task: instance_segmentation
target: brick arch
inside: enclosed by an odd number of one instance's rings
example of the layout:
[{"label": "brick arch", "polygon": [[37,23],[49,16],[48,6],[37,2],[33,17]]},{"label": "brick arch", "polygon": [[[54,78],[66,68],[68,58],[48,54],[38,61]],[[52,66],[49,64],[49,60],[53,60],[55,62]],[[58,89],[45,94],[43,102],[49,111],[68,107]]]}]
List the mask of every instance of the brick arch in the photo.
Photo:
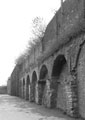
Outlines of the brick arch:
[{"label": "brick arch", "polygon": [[51,88],[55,91],[52,95],[51,102],[52,106],[55,107],[59,108],[66,112],[68,111],[66,110],[71,108],[68,108],[67,104],[69,100],[68,99],[70,98],[67,98],[69,92],[68,91],[72,92],[71,91],[71,89],[68,83],[69,83],[68,77],[70,73],[69,74],[68,66],[65,56],[62,54],[61,54],[57,56],[54,61],[52,71],[52,75],[51,73],[52,79]]},{"label": "brick arch", "polygon": [[48,69],[46,65],[44,65],[46,64],[42,65],[41,70],[40,68],[39,80],[45,79],[46,78],[48,73]]},{"label": "brick arch", "polygon": [[33,71],[32,76],[32,83],[37,81],[37,75],[36,71]]},{"label": "brick arch", "polygon": [[30,84],[30,78],[29,73],[26,78],[26,83],[27,85]]},{"label": "brick arch", "polygon": [[38,82],[39,78],[39,68],[37,67],[33,69],[28,73],[30,77],[30,85],[33,81],[33,79],[32,79],[34,75],[32,74],[36,74],[37,80]]},{"label": "brick arch", "polygon": [[65,56],[61,54],[57,56],[53,63],[52,73],[51,76],[54,77],[59,77],[60,74],[63,68],[63,67],[66,63],[67,62]]},{"label": "brick arch", "polygon": [[37,103],[42,104],[44,104],[45,99],[45,95],[46,91],[45,92],[46,88],[46,80],[48,76],[48,70],[46,65],[45,64],[41,66],[39,77],[38,86],[38,90],[39,98],[39,102]]},{"label": "brick arch", "polygon": [[30,78],[29,73],[26,78],[26,100],[29,100],[29,92],[30,82]]},{"label": "brick arch", "polygon": [[30,95],[30,100],[31,102],[35,102],[36,94],[36,89],[37,77],[36,71],[33,71],[32,76],[32,80],[30,86],[30,91],[31,89],[30,93],[31,97]]}]

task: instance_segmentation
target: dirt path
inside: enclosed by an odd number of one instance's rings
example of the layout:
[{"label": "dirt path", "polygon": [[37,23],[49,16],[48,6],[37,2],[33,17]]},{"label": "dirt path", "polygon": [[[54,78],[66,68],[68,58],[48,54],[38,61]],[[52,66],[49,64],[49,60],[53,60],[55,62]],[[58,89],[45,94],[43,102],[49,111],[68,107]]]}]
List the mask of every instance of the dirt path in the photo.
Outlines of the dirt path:
[{"label": "dirt path", "polygon": [[11,96],[7,95],[0,95],[0,120],[75,120],[77,119],[73,119],[68,117],[64,115],[59,111],[45,108],[45,107],[38,105],[29,102],[16,97]]}]

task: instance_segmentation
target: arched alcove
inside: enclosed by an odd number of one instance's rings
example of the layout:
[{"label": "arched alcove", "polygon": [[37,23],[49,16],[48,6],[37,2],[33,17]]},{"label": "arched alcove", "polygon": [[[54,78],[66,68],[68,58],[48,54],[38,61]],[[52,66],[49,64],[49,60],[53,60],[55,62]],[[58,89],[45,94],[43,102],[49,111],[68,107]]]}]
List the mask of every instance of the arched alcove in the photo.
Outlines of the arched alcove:
[{"label": "arched alcove", "polygon": [[54,61],[52,73],[52,77],[59,77],[62,71],[65,64],[66,64],[66,60],[64,56],[65,55],[59,55]]},{"label": "arched alcove", "polygon": [[46,81],[48,73],[48,69],[47,69],[46,65],[43,65],[40,70],[39,81],[38,82],[39,90],[38,88],[39,98],[39,104],[44,104],[44,102],[43,102],[45,97],[44,94],[45,96],[45,91]]},{"label": "arched alcove", "polygon": [[29,75],[27,75],[27,79],[26,84],[29,85],[30,83],[30,79]]},{"label": "arched alcove", "polygon": [[54,92],[52,101],[53,105],[54,106],[63,110],[66,111],[67,107],[67,93],[66,93],[68,90],[68,86],[66,91],[66,88],[65,81],[69,80],[68,79],[68,67],[67,62],[64,56],[65,55],[59,55],[59,57],[58,55],[54,61],[53,67],[52,70],[52,90],[53,88],[55,92]]},{"label": "arched alcove", "polygon": [[29,100],[29,91],[30,79],[29,75],[27,75],[26,82],[26,100]]},{"label": "arched alcove", "polygon": [[46,76],[48,73],[48,71],[46,65],[44,65],[41,67],[39,79],[40,81],[46,78]]},{"label": "arched alcove", "polygon": [[25,78],[23,78],[23,98],[25,98]]}]

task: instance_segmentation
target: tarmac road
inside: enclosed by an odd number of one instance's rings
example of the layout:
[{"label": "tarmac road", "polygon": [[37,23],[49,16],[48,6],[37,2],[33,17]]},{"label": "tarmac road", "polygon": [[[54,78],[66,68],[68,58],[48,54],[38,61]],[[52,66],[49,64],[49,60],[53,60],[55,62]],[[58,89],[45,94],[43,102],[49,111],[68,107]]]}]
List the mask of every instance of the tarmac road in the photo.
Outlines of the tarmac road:
[{"label": "tarmac road", "polygon": [[74,119],[62,114],[60,111],[46,108],[43,106],[38,105],[34,103],[31,103],[22,99],[20,99],[20,98],[7,95],[0,95],[0,120],[77,120],[75,119]]}]

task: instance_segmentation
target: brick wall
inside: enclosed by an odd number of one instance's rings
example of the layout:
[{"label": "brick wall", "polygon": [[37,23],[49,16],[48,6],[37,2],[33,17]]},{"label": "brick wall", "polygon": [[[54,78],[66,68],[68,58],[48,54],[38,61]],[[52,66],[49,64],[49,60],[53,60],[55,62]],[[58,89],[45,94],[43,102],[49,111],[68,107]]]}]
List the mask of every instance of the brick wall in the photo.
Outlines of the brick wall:
[{"label": "brick wall", "polygon": [[85,45],[84,45],[81,51],[78,64],[78,68],[77,72],[78,76],[78,91],[79,95],[78,93],[79,97],[79,111],[81,115],[81,116],[85,118],[85,53],[84,55],[85,51]]},{"label": "brick wall", "polygon": [[[84,27],[84,13],[85,15],[84,6],[84,0],[66,0],[64,4],[63,5],[63,14],[61,14],[61,9],[58,11],[48,25],[43,39],[34,49],[35,50],[32,49],[31,53],[28,59],[23,63],[22,68],[15,67],[15,68],[11,76],[11,79],[12,95],[17,95],[18,90],[19,90],[18,86],[20,82],[19,81],[24,78],[26,79],[26,75],[29,74],[30,78],[29,95],[29,101],[33,101],[37,103],[38,104],[42,104],[47,107],[56,108],[62,109],[65,112],[70,115],[75,117],[78,116],[78,112],[79,112],[81,116],[85,118],[85,102],[84,104],[85,98],[85,84],[84,80],[85,76],[85,57],[84,53],[85,49],[84,45],[82,49],[82,43],[85,39],[84,32],[85,25]],[[62,55],[66,58],[66,63],[59,76],[52,76],[52,72],[55,59],[60,55]],[[48,75],[44,78],[45,80],[44,82],[40,81],[40,70],[42,66],[44,63],[47,67],[48,71]],[[33,86],[32,81],[32,74],[35,69],[37,69],[36,74],[37,72],[37,76],[36,85]],[[23,89],[23,83],[21,83],[20,92],[22,97],[25,98],[26,92],[26,83]],[[33,90],[35,86],[35,93],[33,93],[34,91]]]}]

